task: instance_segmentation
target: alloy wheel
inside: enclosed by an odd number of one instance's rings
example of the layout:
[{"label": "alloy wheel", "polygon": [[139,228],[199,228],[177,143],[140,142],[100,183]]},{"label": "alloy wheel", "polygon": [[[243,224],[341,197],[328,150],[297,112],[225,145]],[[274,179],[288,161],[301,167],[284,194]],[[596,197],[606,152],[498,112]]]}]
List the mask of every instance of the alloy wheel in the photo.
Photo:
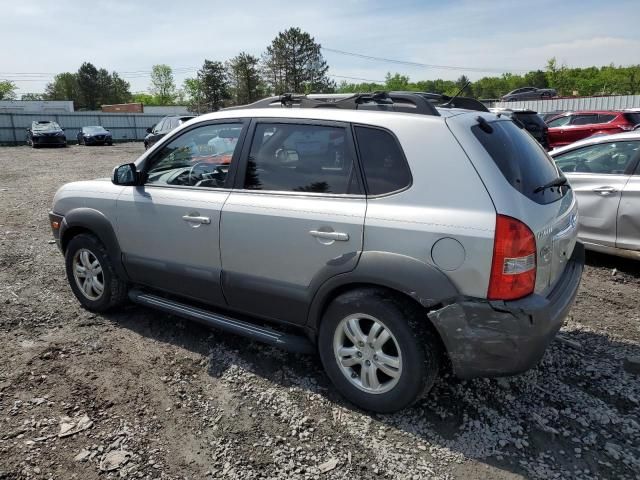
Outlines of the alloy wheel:
[{"label": "alloy wheel", "polygon": [[102,297],[104,290],[104,275],[102,267],[96,256],[89,249],[81,248],[75,254],[73,258],[72,267],[73,275],[77,286],[84,296],[91,301],[96,301]]},{"label": "alloy wheel", "polygon": [[336,329],[334,335],[333,348],[335,359],[341,371],[353,386],[367,393],[374,394],[381,394],[389,391],[395,387],[402,375],[402,357],[400,348],[396,339],[392,333],[382,321],[370,315],[360,313],[347,316],[341,320]]}]

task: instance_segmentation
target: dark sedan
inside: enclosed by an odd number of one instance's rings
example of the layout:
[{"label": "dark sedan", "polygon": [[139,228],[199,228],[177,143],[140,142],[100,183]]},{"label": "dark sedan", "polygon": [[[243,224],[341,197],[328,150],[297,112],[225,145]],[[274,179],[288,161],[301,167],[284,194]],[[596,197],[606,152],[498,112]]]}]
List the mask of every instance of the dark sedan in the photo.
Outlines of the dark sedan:
[{"label": "dark sedan", "polygon": [[41,146],[61,146],[65,147],[67,145],[64,130],[55,121],[33,121],[31,127],[27,129],[27,143],[30,144],[33,148],[37,148]]},{"label": "dark sedan", "polygon": [[512,101],[535,100],[550,98],[557,96],[557,91],[554,89],[544,89],[533,87],[524,87],[512,91],[508,93],[502,97],[502,101]]},{"label": "dark sedan", "polygon": [[78,134],[77,137],[78,144],[91,145],[113,145],[112,133],[101,126],[84,126]]},{"label": "dark sedan", "polygon": [[152,127],[147,129],[147,134],[144,139],[145,150],[149,148],[168,133],[182,124],[195,117],[193,116],[185,115],[183,116],[171,115],[166,117],[165,117]]}]

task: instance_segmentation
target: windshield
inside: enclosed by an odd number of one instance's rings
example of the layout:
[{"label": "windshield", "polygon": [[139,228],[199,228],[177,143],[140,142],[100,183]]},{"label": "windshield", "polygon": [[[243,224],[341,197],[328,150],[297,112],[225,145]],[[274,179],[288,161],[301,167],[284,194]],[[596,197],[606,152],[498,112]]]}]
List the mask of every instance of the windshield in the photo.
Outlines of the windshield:
[{"label": "windshield", "polygon": [[99,133],[107,133],[105,129],[101,126],[86,126],[88,127],[83,127],[83,131],[86,133],[92,133],[90,134]]},{"label": "windshield", "polygon": [[482,129],[480,125],[475,125],[471,128],[473,133],[483,146],[498,167],[505,178],[514,188],[533,201],[540,204],[546,204],[551,203],[563,197],[566,192],[566,188],[556,187],[535,191],[539,187],[547,184],[562,176],[554,162],[535,139],[525,130],[518,128],[512,121],[495,121],[487,123],[492,129]]},{"label": "windshield", "polygon": [[32,124],[32,130],[37,131],[53,131],[60,130],[60,126],[55,122],[48,122],[46,123],[36,123]]}]

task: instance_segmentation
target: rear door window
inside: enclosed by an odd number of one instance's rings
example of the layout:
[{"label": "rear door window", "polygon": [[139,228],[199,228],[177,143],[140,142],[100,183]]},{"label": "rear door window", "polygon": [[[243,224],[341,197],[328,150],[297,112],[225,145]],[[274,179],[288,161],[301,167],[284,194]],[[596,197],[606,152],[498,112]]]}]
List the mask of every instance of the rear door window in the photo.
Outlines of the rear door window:
[{"label": "rear door window", "polygon": [[413,180],[404,155],[396,139],[387,131],[376,128],[356,126],[355,132],[360,159],[364,172],[367,189],[367,193],[371,195],[379,195],[401,190],[409,186]]},{"label": "rear door window", "polygon": [[598,117],[597,123],[607,123],[613,120],[616,116],[617,115],[611,114],[599,114]]},{"label": "rear door window", "polygon": [[255,129],[245,175],[244,189],[259,190],[336,194],[361,193],[357,183],[355,164],[346,128],[321,125],[310,125],[286,123],[259,123]]},{"label": "rear door window", "polygon": [[491,132],[485,131],[478,125],[474,125],[471,130],[493,160],[507,181],[517,190],[530,199],[540,204],[546,204],[551,203],[563,197],[566,193],[566,187],[557,187],[549,188],[533,193],[536,189],[558,178],[560,174],[553,161],[535,139],[510,121],[494,121],[487,124],[491,126]]},{"label": "rear door window", "polygon": [[595,114],[584,114],[582,115],[576,115],[572,117],[571,125],[585,125],[598,123],[597,120],[598,116]]}]

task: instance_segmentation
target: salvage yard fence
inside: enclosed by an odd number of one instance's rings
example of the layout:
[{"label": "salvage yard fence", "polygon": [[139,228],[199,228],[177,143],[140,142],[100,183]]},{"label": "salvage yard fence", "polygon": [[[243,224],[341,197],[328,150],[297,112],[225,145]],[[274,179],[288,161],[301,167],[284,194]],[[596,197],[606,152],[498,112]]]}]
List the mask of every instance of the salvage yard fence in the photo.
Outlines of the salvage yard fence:
[{"label": "salvage yard fence", "polygon": [[616,96],[600,96],[569,98],[562,98],[538,100],[502,102],[491,102],[488,106],[499,108],[522,109],[527,109],[535,111],[539,113],[546,113],[558,111],[610,110],[615,110],[631,108],[640,108],[640,95],[620,95]]},{"label": "salvage yard fence", "polygon": [[83,126],[101,125],[111,132],[114,141],[141,141],[147,133],[146,129],[151,127],[165,116],[158,114],[98,114],[92,113],[44,114],[10,113],[0,113],[0,145],[23,145],[26,141],[26,129],[31,127],[31,122],[46,120],[57,122],[64,130],[68,142],[76,142],[77,135]]}]

